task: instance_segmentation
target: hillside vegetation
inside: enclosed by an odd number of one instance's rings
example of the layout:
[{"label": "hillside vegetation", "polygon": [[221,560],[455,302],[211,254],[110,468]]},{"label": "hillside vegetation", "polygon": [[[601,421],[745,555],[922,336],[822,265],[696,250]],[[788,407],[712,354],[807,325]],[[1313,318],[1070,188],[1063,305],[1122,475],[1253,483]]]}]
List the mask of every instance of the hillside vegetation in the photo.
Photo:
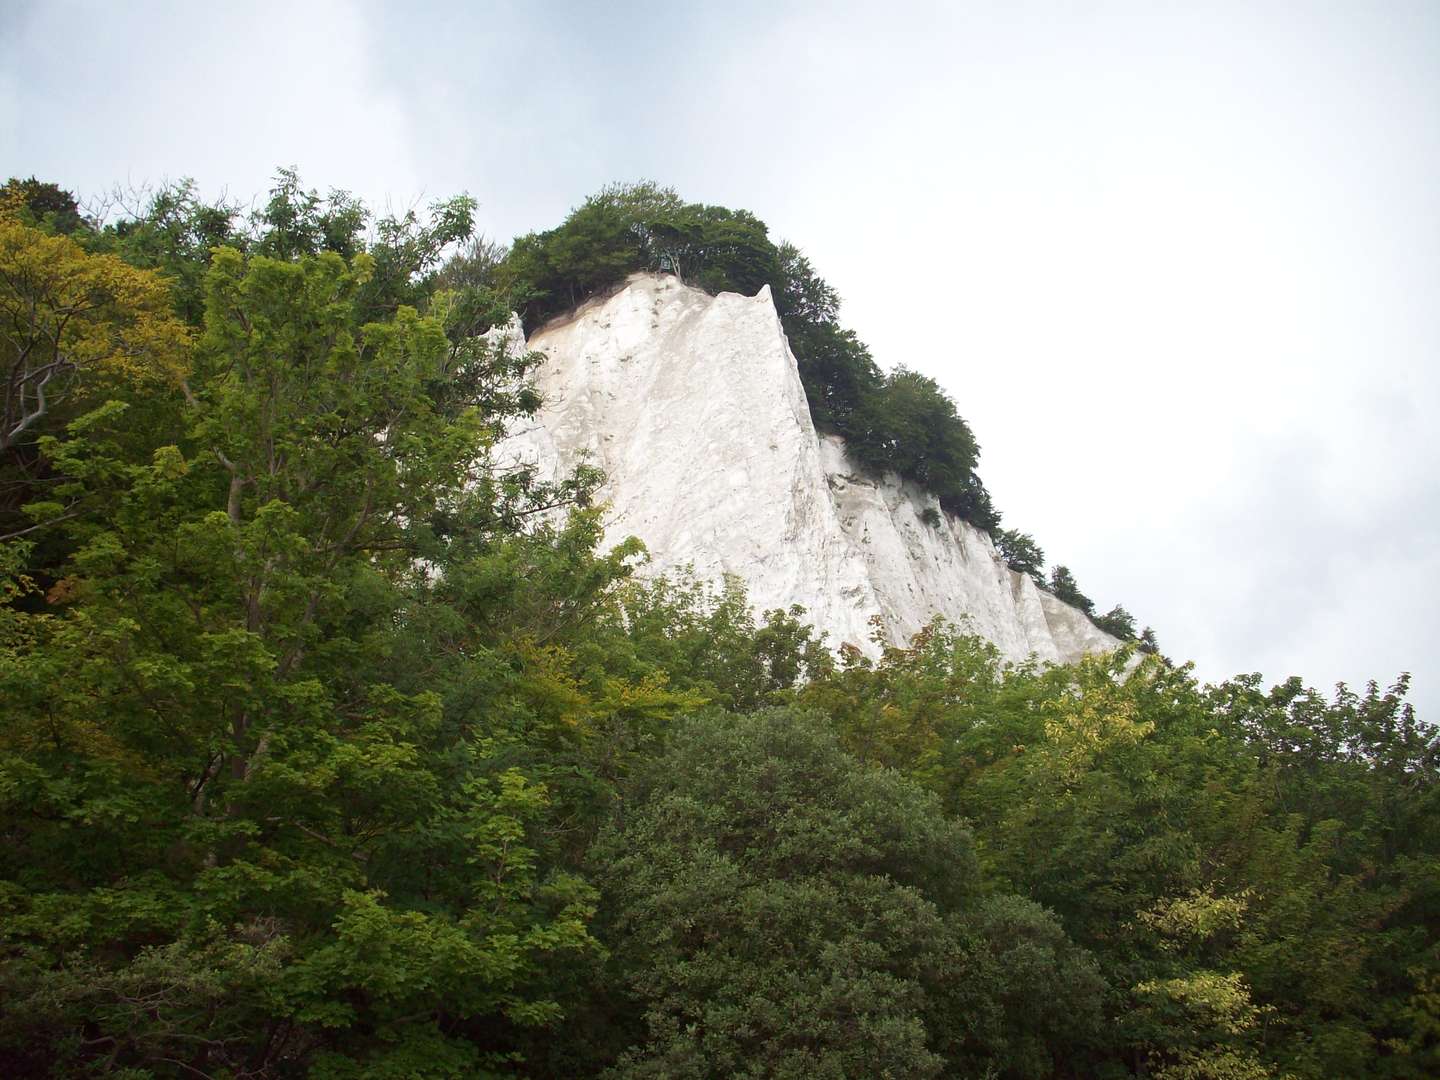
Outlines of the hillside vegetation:
[{"label": "hillside vegetation", "polygon": [[321,198],[288,174],[251,218],[169,187],[107,223],[88,222],[61,188],[14,181],[0,193],[0,353],[8,383],[0,476],[0,1074],[16,1077],[230,1078],[691,1077],[900,1077],[1420,1080],[1440,1072],[1440,738],[1404,703],[1406,680],[1323,696],[1292,679],[1267,689],[1256,675],[1202,687],[1185,667],[1122,652],[1060,669],[1002,665],[991,646],[939,624],[874,660],[818,642],[799,609],[753,615],[739,586],[636,578],[637,543],[602,553],[593,472],[551,486],[496,466],[486,451],[506,422],[538,407],[522,380],[535,358],[492,348],[474,334],[500,317],[530,237],[505,257],[478,245],[442,268],[444,251],[471,231],[468,199],[377,222],[343,193]]}]

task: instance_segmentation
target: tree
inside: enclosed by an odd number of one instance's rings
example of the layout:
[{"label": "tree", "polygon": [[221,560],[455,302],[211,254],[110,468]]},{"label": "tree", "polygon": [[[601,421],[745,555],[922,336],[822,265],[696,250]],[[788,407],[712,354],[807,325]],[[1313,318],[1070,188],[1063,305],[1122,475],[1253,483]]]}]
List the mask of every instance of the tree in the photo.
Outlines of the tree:
[{"label": "tree", "polygon": [[[743,717],[716,714],[694,718],[677,730],[667,751],[631,785],[623,815],[600,839],[594,852],[614,914],[618,963],[645,1008],[647,1038],[621,1061],[620,1076],[933,1076],[965,1060],[1002,1076],[1028,1076],[1038,1058],[1051,1065],[1046,1042],[1083,1025],[1100,989],[1087,963],[1039,909],[1001,911],[981,899],[969,836],[922,791],[892,772],[865,767],[847,755],[814,719],[793,711],[769,710]],[[1026,991],[1072,1008],[1036,1013],[1028,1044],[1004,1019],[1003,995],[1028,976],[1036,980]],[[1029,950],[1014,943],[1032,935],[1045,946]]]},{"label": "tree", "polygon": [[1094,603],[1080,591],[1073,575],[1069,568],[1058,564],[1052,570],[1048,589],[1059,599],[1079,609],[1088,615],[1094,615]]},{"label": "tree", "polygon": [[33,176],[28,179],[10,178],[0,189],[0,214],[12,214],[23,213],[28,219],[27,223],[43,227],[48,232],[70,235],[86,224],[73,194],[53,183],[40,182]]},{"label": "tree", "polygon": [[212,249],[219,246],[246,247],[248,240],[239,227],[239,207],[221,200],[211,203],[201,199],[195,181],[187,179],[155,187],[116,193],[112,198],[124,211],[87,240],[90,251],[114,253],[132,266],[153,270],[169,279],[175,311],[187,324],[197,328],[203,320],[205,297],[205,276],[209,268]]},{"label": "tree", "polygon": [[1104,614],[1096,617],[1092,620],[1098,628],[1123,641],[1137,640],[1137,633],[1134,618],[1122,605],[1117,605]]},{"label": "tree", "polygon": [[1010,569],[1018,573],[1027,574],[1040,585],[1044,586],[1043,572],[1045,560],[1044,552],[1029,534],[1022,533],[1016,530],[1002,530],[994,535],[995,542]]},{"label": "tree", "polygon": [[777,310],[788,326],[792,321],[797,325],[820,326],[834,323],[838,316],[840,298],[836,290],[818,275],[809,259],[794,245],[787,242],[779,245],[776,255],[780,279],[774,293]]},{"label": "tree", "polygon": [[187,336],[185,330],[169,311],[169,297],[164,282],[111,256],[89,254],[67,237],[46,235],[11,218],[0,218],[0,373],[6,382],[0,419],[0,453],[14,448],[68,395],[105,378],[178,380],[185,371]]},{"label": "tree", "polygon": [[766,611],[758,623],[741,580],[730,576],[719,587],[683,574],[631,581],[618,591],[615,623],[625,639],[608,650],[607,663],[617,665],[623,653],[633,657],[621,670],[628,670],[633,678],[654,677],[662,673],[670,686],[697,693],[706,703],[746,712],[775,702],[781,693],[829,668],[833,661],[820,636],[804,620],[803,608]]},{"label": "tree", "polygon": [[89,505],[83,494],[42,450],[42,441],[106,398],[173,392],[187,371],[190,334],[171,312],[169,288],[157,275],[131,267],[113,255],[89,255],[68,236],[48,234],[0,214],[0,448],[0,538],[21,536],[85,512]]},{"label": "tree", "polygon": [[768,237],[764,223],[746,211],[683,202],[673,191],[649,182],[608,186],[572,211],[557,229],[517,238],[497,276],[509,287],[528,329],[624,279],[630,272],[658,268],[662,253],[676,260],[687,281],[713,293],[729,289],[750,294],[779,277],[777,250]]},{"label": "tree", "polygon": [[314,190],[305,190],[294,167],[279,169],[265,206],[253,215],[256,253],[282,260],[290,260],[327,251],[348,259],[363,249],[363,231],[370,215],[364,205],[346,191],[333,190],[324,199]]},{"label": "tree", "polygon": [[876,662],[853,662],[813,680],[798,693],[801,704],[824,713],[848,749],[867,762],[892,765],[939,795],[946,810],[972,825],[980,865],[990,877],[1055,913],[1071,939],[1092,952],[1111,988],[1105,1036],[1072,1052],[1069,1066],[1080,1075],[1129,1075],[1149,1070],[1171,1077],[1358,1076],[1418,1078],[1435,1071],[1435,917],[1440,908],[1440,838],[1429,815],[1439,791],[1437,735],[1404,704],[1405,682],[1325,698],[1292,679],[1266,692],[1254,675],[1209,688],[1157,656],[1132,667],[1127,649],[1067,667],[1002,667],[993,646],[932,626],[905,649],[888,648]]},{"label": "tree", "polygon": [[843,329],[833,322],[808,324],[792,316],[785,324],[788,340],[796,356],[798,373],[806,390],[814,424],[823,432],[837,433],[860,445],[870,416],[861,409],[884,385],[884,377],[867,348],[852,331]]}]

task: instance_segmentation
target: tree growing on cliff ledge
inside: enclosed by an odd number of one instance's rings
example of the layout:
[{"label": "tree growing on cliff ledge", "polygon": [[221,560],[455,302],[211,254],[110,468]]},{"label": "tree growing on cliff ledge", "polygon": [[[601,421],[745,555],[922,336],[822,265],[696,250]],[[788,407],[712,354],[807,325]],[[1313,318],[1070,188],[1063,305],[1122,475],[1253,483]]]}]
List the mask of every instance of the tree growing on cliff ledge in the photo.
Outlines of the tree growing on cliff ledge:
[{"label": "tree growing on cliff ledge", "polygon": [[1044,552],[1030,535],[1012,529],[998,531],[994,536],[995,543],[1010,569],[1018,573],[1028,574],[1038,585],[1045,586],[1043,574],[1045,559]]}]

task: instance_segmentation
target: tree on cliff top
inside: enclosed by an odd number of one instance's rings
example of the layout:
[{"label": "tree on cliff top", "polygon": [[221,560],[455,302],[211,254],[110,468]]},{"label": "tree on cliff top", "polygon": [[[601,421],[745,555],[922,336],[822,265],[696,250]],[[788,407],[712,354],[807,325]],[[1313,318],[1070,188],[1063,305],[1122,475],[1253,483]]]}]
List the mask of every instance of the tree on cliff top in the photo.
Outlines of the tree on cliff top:
[{"label": "tree on cliff top", "polygon": [[763,222],[748,211],[684,202],[671,190],[648,182],[608,187],[588,199],[553,230],[519,237],[494,276],[509,292],[528,329],[619,282],[629,273],[658,267],[662,253],[675,257],[686,281],[710,292],[737,291],[749,295],[770,284],[817,427],[843,436],[858,462],[874,471],[892,470],[935,494],[945,508],[988,530],[998,526],[999,516],[975,469],[979,451],[972,432],[935,381],[903,366],[885,376],[860,338],[838,324],[839,296],[794,245],[773,243]]}]

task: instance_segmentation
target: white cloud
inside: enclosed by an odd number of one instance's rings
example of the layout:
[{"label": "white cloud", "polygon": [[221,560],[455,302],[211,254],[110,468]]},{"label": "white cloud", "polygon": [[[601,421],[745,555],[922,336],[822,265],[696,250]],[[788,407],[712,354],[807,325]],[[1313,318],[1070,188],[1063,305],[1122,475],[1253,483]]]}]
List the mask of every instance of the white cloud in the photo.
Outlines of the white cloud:
[{"label": "white cloud", "polygon": [[373,198],[409,197],[424,183],[410,149],[411,106],[388,91],[374,65],[374,47],[361,8],[344,0],[285,3],[271,2],[238,4],[41,4],[27,10],[5,49],[5,67],[14,74],[15,108],[26,120],[9,157],[21,168],[95,195],[115,183],[141,183],[193,175],[208,194],[227,190],[246,199],[266,188],[276,166],[296,165],[310,185],[350,187]]}]

